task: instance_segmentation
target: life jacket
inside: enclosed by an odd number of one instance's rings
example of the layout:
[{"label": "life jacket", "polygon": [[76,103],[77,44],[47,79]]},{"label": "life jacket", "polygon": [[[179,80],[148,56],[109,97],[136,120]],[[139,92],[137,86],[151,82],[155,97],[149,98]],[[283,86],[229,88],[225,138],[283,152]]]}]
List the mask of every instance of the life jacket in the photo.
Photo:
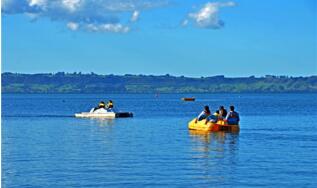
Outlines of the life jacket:
[{"label": "life jacket", "polygon": [[229,117],[232,118],[237,118],[237,116],[236,112],[230,112],[230,113]]}]

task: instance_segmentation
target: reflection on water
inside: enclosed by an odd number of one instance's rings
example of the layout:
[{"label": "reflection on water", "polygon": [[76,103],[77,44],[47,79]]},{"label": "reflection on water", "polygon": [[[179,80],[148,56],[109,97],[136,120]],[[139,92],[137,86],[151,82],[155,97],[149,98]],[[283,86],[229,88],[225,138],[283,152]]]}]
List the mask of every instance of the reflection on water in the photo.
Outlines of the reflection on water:
[{"label": "reflection on water", "polygon": [[[192,159],[198,161],[195,163],[199,165],[197,167],[201,171],[203,175],[202,179],[204,179],[210,183],[215,182],[221,182],[223,183],[230,178],[230,174],[224,174],[225,169],[230,168],[234,168],[234,164],[237,162],[237,158],[238,144],[239,133],[217,132],[204,132],[192,130],[188,131],[192,142]],[[234,173],[235,169],[231,169],[230,172]]]},{"label": "reflection on water", "polygon": [[193,141],[200,141],[206,143],[207,145],[211,143],[211,144],[215,142],[221,144],[229,143],[231,144],[235,144],[237,141],[239,134],[240,133],[231,133],[222,131],[216,132],[209,132],[193,130],[189,130],[189,134]]},{"label": "reflection on water", "polygon": [[90,118],[90,124],[93,125],[97,125],[101,127],[109,126],[113,126],[114,124],[114,119],[100,118]]}]

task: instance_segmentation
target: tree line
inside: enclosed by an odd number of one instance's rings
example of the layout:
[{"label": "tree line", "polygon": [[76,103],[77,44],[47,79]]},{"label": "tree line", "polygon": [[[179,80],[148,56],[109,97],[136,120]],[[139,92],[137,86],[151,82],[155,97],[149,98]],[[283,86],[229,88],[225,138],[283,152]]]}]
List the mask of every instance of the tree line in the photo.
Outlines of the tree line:
[{"label": "tree line", "polygon": [[262,92],[274,92],[278,93],[285,92],[317,92],[317,76],[298,77],[280,76],[268,75],[261,77],[249,76],[251,77],[240,77],[230,78],[222,75],[206,77],[194,78],[182,76],[172,76],[168,74],[159,76],[153,75],[134,75],[130,74],[122,75],[100,75],[93,73],[88,74],[76,73],[67,73],[63,72],[53,73],[29,74],[14,73],[6,72],[2,74],[2,93],[224,93],[222,92],[231,93]]}]

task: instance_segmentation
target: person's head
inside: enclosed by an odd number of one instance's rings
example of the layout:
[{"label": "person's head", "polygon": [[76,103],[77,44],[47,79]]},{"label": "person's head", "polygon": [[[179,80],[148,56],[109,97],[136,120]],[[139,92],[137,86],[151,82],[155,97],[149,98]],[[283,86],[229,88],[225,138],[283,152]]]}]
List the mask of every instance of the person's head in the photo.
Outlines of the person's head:
[{"label": "person's head", "polygon": [[224,106],[220,106],[219,109],[220,110],[224,110]]},{"label": "person's head", "polygon": [[219,110],[216,110],[216,113],[219,114]]},{"label": "person's head", "polygon": [[112,100],[109,100],[110,103],[113,103]]},{"label": "person's head", "polygon": [[104,101],[100,101],[99,103],[99,107],[104,107],[105,105]]},{"label": "person's head", "polygon": [[209,106],[204,106],[204,111],[208,113],[210,113],[210,111]]},{"label": "person's head", "polygon": [[234,111],[234,106],[230,106],[230,111]]}]

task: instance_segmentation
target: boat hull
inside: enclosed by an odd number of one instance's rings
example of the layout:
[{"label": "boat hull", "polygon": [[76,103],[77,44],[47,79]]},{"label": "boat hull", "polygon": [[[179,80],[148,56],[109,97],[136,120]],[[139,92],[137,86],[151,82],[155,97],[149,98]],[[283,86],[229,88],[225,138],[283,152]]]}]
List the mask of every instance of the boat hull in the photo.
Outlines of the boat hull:
[{"label": "boat hull", "polygon": [[222,131],[235,132],[239,132],[239,129],[240,131],[239,125],[228,125],[225,121],[221,120],[216,122],[217,123],[208,122],[206,125],[206,120],[197,121],[197,123],[194,121],[197,119],[194,119],[188,123],[188,127],[190,130],[194,130],[212,132]]},{"label": "boat hull", "polygon": [[130,112],[120,112],[114,113],[116,112],[97,113],[83,112],[81,113],[77,113],[76,112],[75,117],[80,118],[108,118],[106,119],[120,118],[133,117],[133,114]]}]

